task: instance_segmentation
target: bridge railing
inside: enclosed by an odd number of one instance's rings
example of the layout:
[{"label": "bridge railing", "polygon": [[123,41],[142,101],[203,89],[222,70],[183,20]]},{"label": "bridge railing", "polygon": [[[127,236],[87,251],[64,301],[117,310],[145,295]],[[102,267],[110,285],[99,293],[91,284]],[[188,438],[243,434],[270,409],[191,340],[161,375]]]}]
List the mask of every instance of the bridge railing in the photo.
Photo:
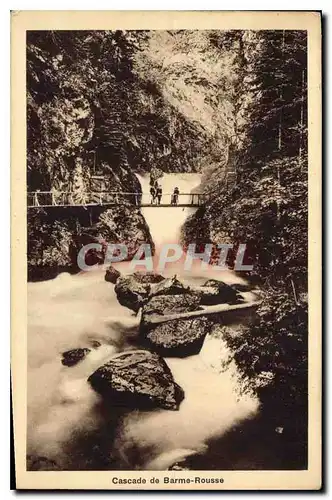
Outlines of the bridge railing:
[{"label": "bridge railing", "polygon": [[[127,192],[55,192],[37,191],[27,193],[27,207],[34,207],[63,206],[78,206],[101,205],[139,205],[158,204],[159,202],[157,196],[152,203],[151,193]],[[180,193],[175,200],[173,194],[167,192],[162,194],[160,204],[165,205],[191,205],[198,206],[203,205],[206,200],[207,195],[200,193]]]},{"label": "bridge railing", "polygon": [[29,192],[27,195],[27,205],[31,207],[46,206],[66,206],[79,205],[128,204],[135,204],[139,197],[139,193],[100,192],[48,192],[39,191],[35,192]]},{"label": "bridge railing", "polygon": [[[170,192],[166,192],[162,194],[160,202],[163,205],[195,205],[193,206],[203,205],[205,201],[206,195],[202,193],[181,193],[176,197],[174,199],[174,193]],[[152,198],[151,194],[147,193],[143,193],[142,200],[143,204],[152,204]],[[154,204],[158,204],[159,201],[157,196],[154,200]]]}]

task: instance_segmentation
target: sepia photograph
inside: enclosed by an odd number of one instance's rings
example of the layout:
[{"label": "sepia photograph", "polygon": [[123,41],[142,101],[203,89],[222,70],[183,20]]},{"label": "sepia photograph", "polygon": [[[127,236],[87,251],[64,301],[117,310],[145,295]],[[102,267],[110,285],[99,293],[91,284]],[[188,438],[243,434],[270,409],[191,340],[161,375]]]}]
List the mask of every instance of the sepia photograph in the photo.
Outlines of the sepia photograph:
[{"label": "sepia photograph", "polygon": [[[146,472],[156,471],[165,474],[155,488],[227,489],[227,471],[308,471],[309,467],[309,301],[308,266],[309,168],[316,169],[308,160],[308,70],[309,35],[307,29],[279,28],[196,28],[126,29],[118,22],[119,29],[25,29],[25,166],[20,164],[26,237],[25,265],[26,309],[26,391],[26,421],[24,425],[25,472],[45,472],[45,483],[50,471],[108,471],[109,488],[146,488]],[[314,384],[319,385],[318,371],[314,372]],[[316,174],[319,183],[319,161]]]}]

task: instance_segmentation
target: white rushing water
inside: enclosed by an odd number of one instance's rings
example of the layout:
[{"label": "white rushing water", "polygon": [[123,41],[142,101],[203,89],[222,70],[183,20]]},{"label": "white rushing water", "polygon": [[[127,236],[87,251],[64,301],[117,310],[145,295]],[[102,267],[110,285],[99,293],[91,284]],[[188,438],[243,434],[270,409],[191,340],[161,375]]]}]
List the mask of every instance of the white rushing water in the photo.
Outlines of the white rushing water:
[{"label": "white rushing water", "polygon": [[[189,215],[193,214],[197,209],[189,207],[157,207],[152,206],[142,208],[142,212],[147,222],[156,247],[165,242],[170,243],[177,243],[179,239],[181,227]],[[201,176],[200,174],[185,174],[164,174],[163,178],[158,181],[163,190],[163,195],[161,203],[170,203],[171,194],[176,186],[179,188],[180,193],[179,204],[190,203],[190,196],[186,196],[182,193],[198,192],[198,188]],[[137,175],[142,187],[143,196],[142,199],[143,203],[150,203],[151,197],[149,193],[150,191],[149,175],[142,176]]]},{"label": "white rushing water", "polygon": [[[63,274],[48,282],[28,283],[28,452],[54,459],[63,468],[84,468],[87,457],[93,463],[90,448],[82,437],[98,435],[102,428],[109,437],[109,442],[103,438],[106,451],[118,457],[119,467],[138,468],[155,470],[164,469],[181,458],[205,450],[208,439],[220,436],[239,422],[252,416],[258,411],[258,401],[253,395],[241,395],[239,389],[239,377],[233,362],[225,368],[223,364],[229,354],[223,340],[208,336],[199,355],[182,359],[170,358],[166,359],[176,381],[185,390],[185,398],[178,411],[157,410],[150,412],[130,412],[117,429],[115,444],[112,440],[114,424],[110,423],[110,416],[100,411],[100,399],[87,382],[88,376],[115,353],[121,351],[128,343],[126,339],[137,331],[139,320],[117,302],[112,285],[104,281],[104,271],[97,271],[71,276]],[[194,209],[177,207],[147,208],[142,211],[157,247],[163,242],[178,242],[181,225]],[[199,182],[199,176],[195,174],[166,174],[162,180],[163,192],[171,192],[176,185],[182,192],[191,192]],[[78,365],[68,368],[61,365],[61,353],[72,348],[93,346],[96,340],[102,345],[94,350]],[[230,270],[216,276],[213,268],[203,273],[196,267],[192,277],[186,275],[185,280],[203,280],[213,277],[229,282],[241,282]],[[148,177],[139,177],[144,192],[149,192]],[[167,274],[182,273],[178,265],[167,270]],[[123,272],[128,272],[128,263],[122,263],[117,266]]]}]

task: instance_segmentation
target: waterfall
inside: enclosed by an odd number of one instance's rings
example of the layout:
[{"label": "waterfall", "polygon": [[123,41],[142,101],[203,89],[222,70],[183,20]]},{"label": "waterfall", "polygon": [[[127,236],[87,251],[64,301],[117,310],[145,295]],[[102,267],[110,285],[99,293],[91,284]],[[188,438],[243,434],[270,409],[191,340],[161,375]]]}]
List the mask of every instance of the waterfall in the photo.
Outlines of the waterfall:
[{"label": "waterfall", "polygon": [[[178,243],[179,241],[181,227],[189,215],[193,214],[198,208],[184,207],[156,207],[142,207],[142,212],[149,227],[154,242],[157,248],[163,243]],[[162,203],[170,203],[170,197],[175,187],[179,187],[181,203],[185,203],[190,201],[190,196],[184,196],[180,193],[190,193],[197,190],[200,183],[201,174],[186,174],[165,174],[158,182],[162,186],[163,192]],[[151,198],[150,193],[149,175],[142,176],[136,175],[141,184],[143,195],[142,202],[146,204],[150,203]]]}]

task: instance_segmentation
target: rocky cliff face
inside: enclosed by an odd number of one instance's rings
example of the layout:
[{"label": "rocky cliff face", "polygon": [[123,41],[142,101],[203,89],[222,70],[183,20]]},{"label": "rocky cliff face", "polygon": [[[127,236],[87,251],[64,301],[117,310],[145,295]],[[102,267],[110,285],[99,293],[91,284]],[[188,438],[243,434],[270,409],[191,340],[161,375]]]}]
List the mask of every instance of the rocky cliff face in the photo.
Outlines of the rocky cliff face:
[{"label": "rocky cliff face", "polygon": [[[27,177],[28,191],[50,191],[61,200],[61,192],[71,192],[75,202],[82,201],[88,192],[95,191],[140,192],[140,185],[130,167],[117,132],[123,120],[119,113],[123,103],[116,92],[112,103],[105,105],[108,96],[106,88],[115,91],[127,76],[122,67],[127,67],[130,74],[132,41],[121,38],[121,34],[92,32],[89,38],[88,32],[30,32],[28,36],[27,59],[28,167]],[[100,210],[93,220],[85,213],[67,209],[57,209],[57,216],[41,209],[28,213],[28,279],[43,279],[54,276],[61,271],[76,271],[77,253],[83,244],[103,240],[109,243],[130,243],[130,256],[136,251],[141,242],[152,244],[150,233],[143,217],[129,202],[127,206],[115,207],[109,210]],[[97,43],[102,47],[103,42],[113,46],[113,60],[98,59],[95,50]],[[96,173],[102,174],[105,180],[101,185],[97,185],[92,175]],[[113,82],[117,74],[119,83]]]},{"label": "rocky cliff face", "polygon": [[101,251],[89,251],[85,259],[87,265],[104,264],[107,247],[106,244],[126,244],[128,251],[127,260],[131,259],[141,244],[150,244],[153,253],[154,246],[149,229],[143,216],[137,208],[123,205],[99,211],[96,217],[96,222],[91,225],[88,224],[89,215],[78,213],[76,218],[69,209],[63,209],[62,213],[58,214],[56,220],[50,218],[49,214],[41,209],[35,210],[34,214],[30,216],[28,228],[28,279],[32,281],[54,278],[61,272],[76,272],[80,270],[77,261],[78,254],[82,247],[90,243],[101,243]]}]

